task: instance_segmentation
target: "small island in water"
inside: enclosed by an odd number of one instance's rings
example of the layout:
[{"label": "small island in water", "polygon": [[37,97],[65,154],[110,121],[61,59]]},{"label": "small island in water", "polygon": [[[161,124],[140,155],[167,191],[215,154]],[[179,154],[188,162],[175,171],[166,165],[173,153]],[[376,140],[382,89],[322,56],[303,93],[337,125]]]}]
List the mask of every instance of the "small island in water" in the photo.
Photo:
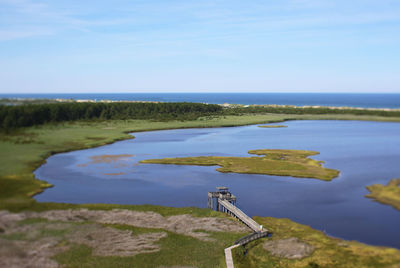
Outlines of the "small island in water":
[{"label": "small island in water", "polygon": [[259,128],[287,128],[287,126],[285,125],[258,125]]},{"label": "small island in water", "polygon": [[266,149],[261,150],[250,150],[248,154],[262,155],[262,157],[232,157],[210,156],[189,157],[179,158],[150,159],[140,161],[140,163],[151,164],[164,164],[187,165],[212,166],[217,165],[221,167],[217,171],[226,173],[230,172],[235,173],[260,174],[268,175],[289,176],[303,178],[313,178],[327,181],[331,180],[339,175],[339,170],[324,168],[321,164],[325,162],[307,158],[310,156],[319,154],[319,152],[312,151],[298,150]]},{"label": "small island in water", "polygon": [[399,210],[400,210],[400,178],[396,179],[392,179],[387,185],[377,184],[371,185],[366,187],[371,193],[367,195],[366,196],[366,197],[371,198],[377,201],[377,202],[390,205]]}]

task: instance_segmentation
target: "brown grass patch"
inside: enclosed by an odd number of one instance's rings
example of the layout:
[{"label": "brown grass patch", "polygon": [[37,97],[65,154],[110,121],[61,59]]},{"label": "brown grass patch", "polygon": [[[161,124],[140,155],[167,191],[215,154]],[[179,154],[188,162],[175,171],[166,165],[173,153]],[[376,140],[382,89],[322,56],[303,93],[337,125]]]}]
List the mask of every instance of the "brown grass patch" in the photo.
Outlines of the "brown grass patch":
[{"label": "brown grass patch", "polygon": [[[122,162],[125,161],[129,159],[130,157],[134,157],[136,155],[128,154],[121,154],[119,155],[106,155],[92,156],[90,157],[91,161],[87,163],[79,164],[75,166],[82,167],[86,167],[91,164],[95,164],[108,163],[108,164],[112,163],[117,164],[116,168],[122,167],[126,167],[128,165]],[[121,175],[114,173],[110,173],[110,175]]]},{"label": "brown grass patch", "polygon": [[257,127],[264,128],[287,128],[287,126],[285,125],[260,125]]},{"label": "brown grass patch", "polygon": [[121,230],[96,224],[86,224],[75,228],[73,232],[66,238],[71,242],[79,244],[83,244],[92,248],[93,250],[93,255],[100,256],[130,256],[143,253],[151,253],[159,251],[161,249],[159,245],[154,244],[162,238],[167,237],[167,232],[148,233],[136,235],[132,235],[132,231],[126,230]]},{"label": "brown grass patch", "polygon": [[31,218],[39,218],[46,219],[50,221],[77,222],[82,222],[89,221],[104,224],[117,224],[145,228],[164,229],[176,233],[196,238],[205,241],[213,241],[208,232],[246,232],[250,230],[240,223],[226,218],[204,217],[195,217],[186,214],[182,215],[177,215],[166,217],[154,212],[145,212],[120,209],[115,209],[108,211],[97,210],[79,209],[74,210],[70,209],[68,210],[52,210],[41,212],[26,212],[15,214],[4,212],[0,214],[0,223],[3,222],[3,229],[7,229],[9,224],[18,221]]},{"label": "brown grass patch", "polygon": [[102,163],[114,163],[118,161],[131,157],[135,156],[131,154],[121,154],[119,155],[102,155],[89,157],[93,160],[89,163],[91,164]]},{"label": "brown grass patch", "polygon": [[306,243],[301,241],[298,238],[292,237],[287,239],[264,241],[263,248],[270,252],[272,255],[283,258],[292,259],[300,259],[309,256],[314,251],[314,247]]},{"label": "brown grass patch", "polygon": [[49,268],[58,267],[58,263],[50,258],[65,250],[67,248],[58,246],[58,239],[52,237],[48,237],[35,241],[19,241],[7,240],[0,238],[0,267],[4,267],[11,268],[15,267],[22,268]]}]

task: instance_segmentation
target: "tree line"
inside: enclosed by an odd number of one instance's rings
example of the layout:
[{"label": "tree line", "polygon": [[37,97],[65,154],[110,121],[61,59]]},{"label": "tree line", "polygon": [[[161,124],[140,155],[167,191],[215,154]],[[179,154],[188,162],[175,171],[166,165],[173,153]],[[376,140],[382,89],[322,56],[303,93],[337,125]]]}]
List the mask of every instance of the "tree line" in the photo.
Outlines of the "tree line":
[{"label": "tree line", "polygon": [[99,119],[103,120],[114,119],[143,119],[166,120],[194,120],[201,116],[206,116],[218,113],[222,110],[221,106],[212,104],[190,103],[121,103],[58,103],[36,104],[9,106],[0,105],[0,126],[1,130],[6,131],[22,127],[26,127],[48,123],[81,120],[92,120]]},{"label": "tree line", "polygon": [[54,123],[67,121],[84,120],[134,119],[149,119],[162,121],[173,120],[194,120],[203,116],[231,115],[252,114],[264,114],[268,113],[281,114],[346,114],[376,116],[393,117],[400,117],[400,111],[371,110],[361,109],[333,109],[325,107],[314,108],[312,107],[307,108],[276,106],[256,106],[223,108],[222,106],[214,104],[190,103],[181,102],[179,103],[126,103],[122,102],[110,103],[88,103],[68,102],[66,103],[55,103],[15,105],[0,105],[0,131],[7,131],[22,127],[26,127],[48,123]]},{"label": "tree line", "polygon": [[225,113],[232,114],[246,114],[250,113],[257,114],[269,113],[282,114],[340,114],[363,115],[373,116],[394,117],[400,117],[400,111],[396,110],[392,111],[386,110],[373,110],[350,108],[342,109],[338,108],[318,107],[295,107],[273,106],[251,106],[247,107],[236,107],[225,111]]}]

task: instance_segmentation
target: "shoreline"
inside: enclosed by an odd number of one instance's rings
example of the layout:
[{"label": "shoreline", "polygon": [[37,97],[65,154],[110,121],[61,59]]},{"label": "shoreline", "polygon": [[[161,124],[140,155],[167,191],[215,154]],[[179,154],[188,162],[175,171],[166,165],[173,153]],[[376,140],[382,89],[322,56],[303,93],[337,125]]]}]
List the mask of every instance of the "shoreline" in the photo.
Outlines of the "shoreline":
[{"label": "shoreline", "polygon": [[[115,139],[90,146],[85,146],[77,148],[71,148],[54,151],[50,151],[40,159],[39,164],[35,162],[35,166],[30,174],[33,175],[35,181],[39,182],[41,186],[37,191],[31,192],[26,195],[30,198],[33,198],[34,196],[43,192],[48,188],[54,187],[54,185],[48,183],[37,178],[34,173],[39,167],[46,163],[47,159],[52,156],[57,154],[100,147],[105,145],[112,144],[116,142],[121,141],[132,139],[135,139],[134,133],[145,132],[158,131],[180,129],[190,129],[215,128],[236,127],[254,125],[264,124],[281,123],[288,121],[305,120],[331,120],[346,121],[346,120],[363,121],[365,120],[360,119],[314,119],[289,118],[277,119],[261,121],[256,123],[252,122],[235,124],[224,124],[212,126],[193,126],[171,127],[163,127],[151,129],[146,128],[138,130],[126,130],[121,132],[126,137],[119,137]],[[389,120],[385,117],[383,121],[378,121],[366,119],[365,121],[379,122],[385,122],[400,123],[400,119],[395,121]],[[27,127],[23,129],[25,130],[33,127]],[[271,114],[274,115],[280,115],[278,114]],[[302,118],[302,115],[298,116]],[[73,124],[75,122],[69,122]],[[140,121],[145,121],[143,120],[137,120]],[[45,127],[47,125],[42,125]]]},{"label": "shoreline", "polygon": [[381,204],[386,205],[392,206],[395,210],[400,210],[400,178],[396,178],[398,179],[393,179],[389,181],[386,185],[378,184],[377,184],[366,186],[366,188],[370,193],[364,196],[371,199],[373,199],[372,200]]}]

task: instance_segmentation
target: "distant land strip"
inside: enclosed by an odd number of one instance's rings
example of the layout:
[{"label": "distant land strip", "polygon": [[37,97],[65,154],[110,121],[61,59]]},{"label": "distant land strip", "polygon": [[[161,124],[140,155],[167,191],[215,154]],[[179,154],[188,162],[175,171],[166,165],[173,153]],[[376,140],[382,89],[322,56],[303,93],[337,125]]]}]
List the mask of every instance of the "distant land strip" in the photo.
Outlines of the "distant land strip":
[{"label": "distant land strip", "polygon": [[[12,105],[35,104],[58,103],[172,103],[170,102],[155,101],[141,100],[119,100],[99,99],[101,100],[93,99],[70,99],[58,98],[54,99],[38,98],[0,98],[0,105]],[[381,111],[400,111],[400,108],[388,108],[366,107],[339,106],[310,105],[295,105],[273,104],[253,104],[249,105],[237,103],[219,103],[215,105],[219,105],[226,108],[242,108],[253,107],[257,108],[261,107],[268,108],[288,108],[307,109],[311,108],[316,109],[346,110],[358,110]],[[205,102],[201,104],[210,104]]]},{"label": "distant land strip", "polygon": [[285,125],[260,125],[257,127],[262,128],[287,128],[287,126]]},{"label": "distant land strip", "polygon": [[[76,100],[78,101],[59,102],[45,103],[41,100],[36,102],[32,102],[20,100],[20,105],[14,103],[10,103],[8,99],[0,101],[0,114],[0,132],[6,132],[20,128],[52,123],[64,122],[81,120],[85,121],[96,120],[121,120],[138,119],[162,121],[177,121],[199,120],[199,119],[206,120],[219,116],[230,116],[264,114],[277,114],[295,116],[306,116],[303,118],[286,118],[289,119],[309,119],[306,117],[312,115],[335,116],[339,117],[345,115],[370,117],[363,120],[400,121],[400,109],[368,108],[338,107],[306,106],[272,105],[247,105],[225,104],[219,105],[213,104],[178,102],[161,102],[157,103],[153,102],[128,101],[122,102],[110,101]],[[371,117],[380,117],[379,119]],[[349,120],[352,118],[344,118]]]}]

